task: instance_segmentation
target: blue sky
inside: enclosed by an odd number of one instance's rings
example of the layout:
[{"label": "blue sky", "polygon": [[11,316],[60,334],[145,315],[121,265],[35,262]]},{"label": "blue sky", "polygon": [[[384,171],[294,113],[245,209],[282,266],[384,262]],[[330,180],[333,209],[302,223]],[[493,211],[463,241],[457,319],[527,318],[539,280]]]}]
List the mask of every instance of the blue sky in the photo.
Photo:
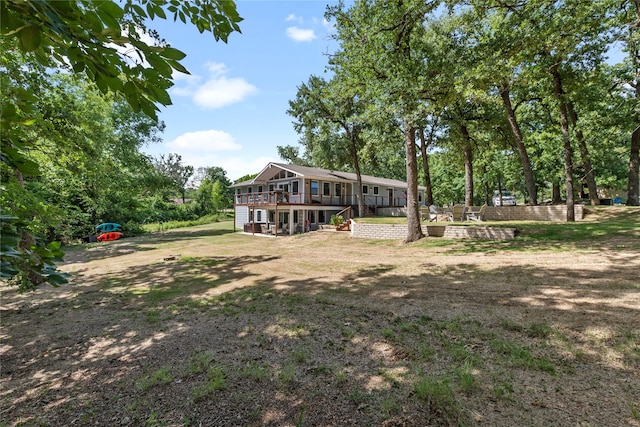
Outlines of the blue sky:
[{"label": "blue sky", "polygon": [[[229,179],[234,180],[246,174],[259,172],[269,161],[281,161],[277,154],[277,145],[297,145],[298,137],[293,128],[293,118],[286,113],[289,106],[288,101],[295,98],[298,86],[309,79],[312,74],[323,75],[328,61],[327,53],[335,50],[335,43],[330,39],[333,29],[323,18],[327,5],[336,5],[337,1],[321,0],[256,0],[252,1],[238,0],[236,4],[240,15],[245,19],[239,24],[243,33],[232,33],[227,43],[216,42],[210,33],[200,34],[195,27],[179,22],[157,20],[150,23],[171,45],[188,54],[182,62],[192,75],[176,75],[175,85],[170,91],[174,105],[162,108],[159,118],[167,124],[162,143],[148,147],[145,151],[152,155],[175,153],[181,154],[184,164],[195,166],[218,166],[226,170]],[[614,63],[622,58],[621,46],[614,45],[611,51]]]},{"label": "blue sky", "polygon": [[309,79],[312,74],[323,76],[328,59],[326,53],[335,50],[335,42],[330,40],[331,25],[323,19],[326,6],[337,2],[317,1],[236,1],[239,13],[244,19],[240,24],[242,34],[232,33],[227,44],[216,41],[210,33],[200,34],[195,27],[172,21],[154,21],[152,25],[168,43],[188,54],[182,62],[192,75],[176,75],[175,85],[170,91],[173,105],[161,109],[160,118],[166,125],[162,143],[147,147],[145,151],[154,156],[164,153],[179,153],[185,164],[195,166],[219,166],[226,170],[229,179],[234,180],[246,174],[259,172],[269,161],[281,161],[277,154],[276,145],[297,145],[298,137],[293,128],[293,118],[286,113],[289,106],[288,101],[295,98],[298,86]]}]

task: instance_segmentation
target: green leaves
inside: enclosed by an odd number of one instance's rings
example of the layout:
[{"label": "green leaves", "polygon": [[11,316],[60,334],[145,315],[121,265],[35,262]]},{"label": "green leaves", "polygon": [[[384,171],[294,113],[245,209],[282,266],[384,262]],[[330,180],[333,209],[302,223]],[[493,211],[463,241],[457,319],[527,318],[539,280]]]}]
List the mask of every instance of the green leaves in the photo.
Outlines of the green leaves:
[{"label": "green leaves", "polygon": [[40,30],[37,26],[33,25],[29,25],[22,28],[22,30],[18,32],[19,36],[20,46],[24,51],[30,52],[34,51],[41,45],[42,39]]},{"label": "green leaves", "polygon": [[[189,74],[180,61],[186,57],[183,52],[173,47],[165,45],[158,37],[154,46],[143,41],[146,36],[153,33],[147,29],[145,20],[167,19],[167,11],[184,22],[189,22],[201,32],[211,32],[216,40],[221,39],[226,42],[230,33],[240,30],[237,24],[243,19],[238,15],[234,2],[226,0],[204,0],[195,4],[190,2],[169,2],[165,0],[126,0],[122,7],[113,1],[88,1],[58,0],[54,2],[0,2],[2,37],[17,38],[21,51],[34,53],[34,59],[44,66],[51,66],[52,57],[60,63],[68,63],[75,73],[83,73],[96,82],[101,91],[123,93],[136,111],[143,111],[155,119],[158,108],[153,104],[171,105],[167,90],[172,84],[161,84],[158,91],[155,79],[158,74],[171,83],[173,70]],[[146,59],[157,73],[146,73],[139,67]],[[129,44],[135,48],[119,50],[116,46],[125,47]]]},{"label": "green leaves", "polygon": [[186,57],[186,54],[179,50],[168,46],[163,48],[162,47],[161,54],[162,56],[169,59],[177,60],[177,61],[181,60]]},{"label": "green leaves", "polygon": [[0,228],[1,232],[0,253],[0,277],[8,280],[10,284],[18,285],[20,291],[34,290],[37,286],[43,283],[49,283],[55,287],[68,282],[69,275],[56,269],[54,261],[61,261],[64,254],[61,249],[60,242],[52,242],[46,245],[39,239],[23,250],[18,249],[21,243],[26,239],[32,238],[29,234],[25,234],[29,221],[7,214],[0,214]]}]

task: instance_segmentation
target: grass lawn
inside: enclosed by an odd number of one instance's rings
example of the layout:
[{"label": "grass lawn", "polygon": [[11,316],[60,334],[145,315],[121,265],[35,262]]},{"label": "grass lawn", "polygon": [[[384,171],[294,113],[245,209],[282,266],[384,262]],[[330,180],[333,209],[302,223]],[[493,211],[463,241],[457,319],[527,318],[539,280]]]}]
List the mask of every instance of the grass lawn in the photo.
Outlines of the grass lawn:
[{"label": "grass lawn", "polygon": [[521,231],[514,241],[496,242],[429,238],[407,245],[394,241],[351,239],[348,233],[318,232],[268,239],[233,233],[231,221],[199,225],[110,242],[68,248],[63,269],[73,275],[72,284],[21,295],[9,288],[3,291],[0,393],[0,425],[296,426],[553,425],[640,426],[640,210],[628,208],[594,209],[580,223],[510,223]]}]

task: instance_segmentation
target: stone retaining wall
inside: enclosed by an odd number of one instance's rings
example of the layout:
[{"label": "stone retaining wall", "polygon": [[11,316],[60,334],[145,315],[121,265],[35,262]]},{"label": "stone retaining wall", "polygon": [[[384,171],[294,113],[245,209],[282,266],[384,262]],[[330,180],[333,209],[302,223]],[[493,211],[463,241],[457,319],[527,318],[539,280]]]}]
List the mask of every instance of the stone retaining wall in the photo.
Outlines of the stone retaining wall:
[{"label": "stone retaining wall", "polygon": [[[485,215],[485,220],[490,221],[498,221],[502,220],[509,221],[566,221],[566,215],[567,209],[566,205],[542,205],[540,206],[511,206],[495,207],[491,206],[487,208]],[[584,210],[584,205],[574,205],[575,221],[583,220]],[[476,207],[472,209],[476,211],[480,208]]]},{"label": "stone retaining wall", "polygon": [[[485,220],[490,221],[511,220],[548,221],[566,221],[566,205],[551,205],[529,206],[523,205],[521,206],[511,206],[497,207],[489,206],[485,214]],[[377,213],[380,216],[406,216],[406,208],[389,207],[378,208]],[[574,208],[575,218],[578,221],[583,219],[584,209],[584,205],[576,204]],[[477,206],[471,209],[477,211],[481,208]],[[437,220],[447,220],[444,215]]]},{"label": "stone retaining wall", "polygon": [[514,239],[516,230],[515,228],[494,227],[484,226],[446,226],[443,238],[460,239],[468,238],[473,239],[496,240],[507,240]]},{"label": "stone retaining wall", "polygon": [[[408,224],[380,224],[356,223],[352,218],[351,223],[351,237],[374,239],[405,239],[408,233]],[[422,230],[425,235],[428,235],[428,226],[422,224]]]},{"label": "stone retaining wall", "polygon": [[[516,228],[511,228],[480,226],[438,226],[422,225],[422,230],[425,236],[458,239],[469,238],[474,239],[497,240],[514,239]],[[351,237],[359,238],[378,239],[386,239],[401,240],[405,239],[408,233],[408,224],[375,224],[361,223],[351,220]]]}]

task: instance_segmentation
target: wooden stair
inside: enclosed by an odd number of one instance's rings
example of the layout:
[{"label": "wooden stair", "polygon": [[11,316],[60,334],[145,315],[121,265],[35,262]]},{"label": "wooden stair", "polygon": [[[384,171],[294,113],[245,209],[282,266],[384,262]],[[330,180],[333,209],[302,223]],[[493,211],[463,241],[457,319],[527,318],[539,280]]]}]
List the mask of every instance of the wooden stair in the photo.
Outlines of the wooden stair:
[{"label": "wooden stair", "polygon": [[348,220],[338,225],[337,224],[336,229],[338,231],[350,231],[350,221]]}]

